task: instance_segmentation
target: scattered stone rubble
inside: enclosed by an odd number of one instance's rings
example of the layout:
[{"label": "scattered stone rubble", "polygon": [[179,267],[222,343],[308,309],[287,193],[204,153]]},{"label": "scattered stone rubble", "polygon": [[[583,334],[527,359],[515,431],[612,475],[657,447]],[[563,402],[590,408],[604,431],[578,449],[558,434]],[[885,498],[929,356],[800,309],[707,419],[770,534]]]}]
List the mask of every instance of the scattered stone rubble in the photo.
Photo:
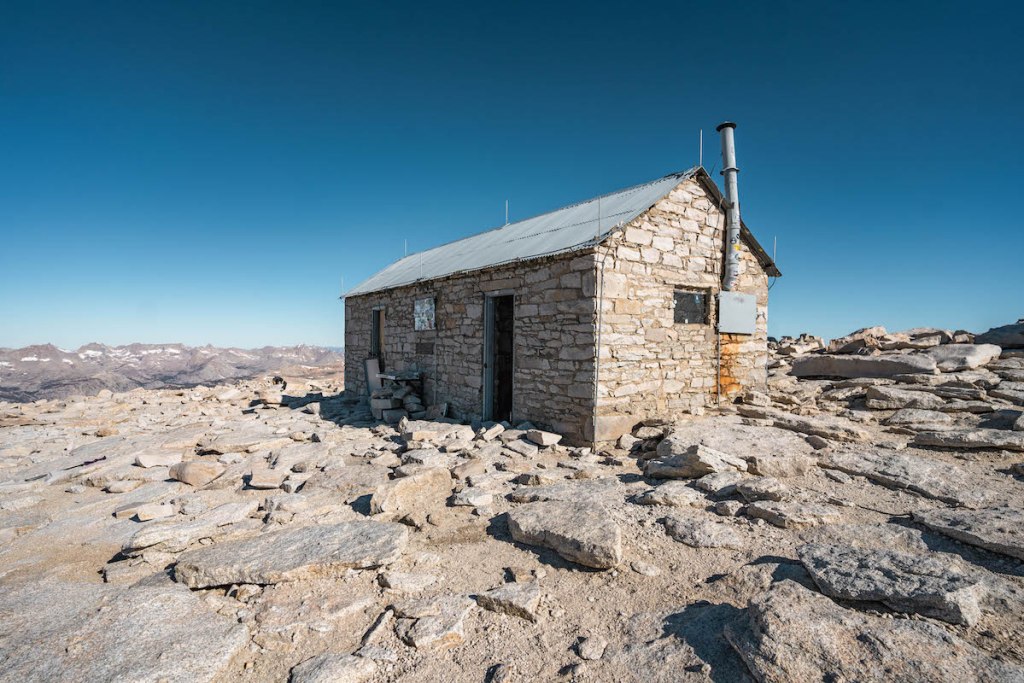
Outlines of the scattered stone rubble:
[{"label": "scattered stone rubble", "polygon": [[981,334],[926,328],[894,333],[871,327],[829,342],[807,335],[775,342],[767,387],[707,415],[673,425],[650,419],[596,452],[531,423],[460,424],[402,384],[390,384],[367,400],[344,396],[332,382],[291,377],[185,390],[145,390],[22,404],[0,403],[0,669],[17,680],[490,681],[547,680],[612,681],[817,680],[1024,681],[1024,538],[1024,326],[1023,322]]},{"label": "scattered stone rubble", "polygon": [[381,420],[389,424],[396,424],[404,418],[414,420],[435,419],[444,417],[448,407],[443,404],[428,407],[424,405],[422,396],[409,384],[385,380],[385,386],[372,392],[369,402],[371,413],[374,419]]}]

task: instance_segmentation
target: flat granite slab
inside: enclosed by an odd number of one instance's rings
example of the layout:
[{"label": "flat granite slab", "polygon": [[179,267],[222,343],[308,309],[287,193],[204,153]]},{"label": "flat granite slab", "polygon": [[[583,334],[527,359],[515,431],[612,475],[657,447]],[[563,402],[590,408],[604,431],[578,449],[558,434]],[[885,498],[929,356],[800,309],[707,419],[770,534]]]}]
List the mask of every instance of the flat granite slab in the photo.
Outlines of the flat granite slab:
[{"label": "flat granite slab", "polygon": [[975,510],[952,509],[936,510],[914,513],[914,520],[937,532],[959,541],[1001,554],[1024,559],[1024,511],[1008,507],[995,507]]},{"label": "flat granite slab", "polygon": [[985,597],[986,589],[978,574],[951,558],[936,554],[894,552],[887,549],[867,549],[846,545],[811,543],[798,548],[799,559],[821,591],[831,597],[849,600],[881,602],[897,611],[920,614],[956,624],[974,625],[981,617],[980,601]]},{"label": "flat granite slab", "polygon": [[891,681],[955,681],[959,683],[998,681],[1024,681],[1024,669],[1017,665],[997,660],[958,636],[935,624],[907,619],[884,619],[841,607],[827,597],[787,580],[775,584],[764,594],[751,601],[745,619],[726,628],[726,638],[741,657],[756,680],[763,683],[790,683],[796,681],[857,681],[861,683]]},{"label": "flat granite slab", "polygon": [[249,644],[248,628],[211,610],[201,599],[183,587],[138,587],[127,590],[103,584],[47,582],[18,586],[5,586],[0,596],[0,679],[15,681],[159,681],[188,683],[214,680],[225,671],[235,654]]},{"label": "flat granite slab", "polygon": [[360,520],[331,525],[313,526],[279,530],[217,544],[185,553],[179,558],[174,570],[175,579],[193,589],[243,583],[265,585],[301,579],[339,577],[349,568],[361,569],[386,565],[400,558],[408,540],[407,527],[392,523]]},{"label": "flat granite slab", "polygon": [[588,501],[545,501],[525,504],[508,512],[509,530],[513,539],[524,544],[549,548],[564,558],[582,565],[599,569],[610,569],[621,563],[623,556],[620,528],[600,503]]},{"label": "flat granite slab", "polygon": [[979,507],[989,501],[991,495],[979,486],[971,487],[972,478],[956,466],[927,458],[883,452],[868,452],[835,453],[819,463],[822,468],[839,470],[848,474],[859,475],[888,488],[909,490],[929,498],[933,498],[947,503],[968,507]]}]

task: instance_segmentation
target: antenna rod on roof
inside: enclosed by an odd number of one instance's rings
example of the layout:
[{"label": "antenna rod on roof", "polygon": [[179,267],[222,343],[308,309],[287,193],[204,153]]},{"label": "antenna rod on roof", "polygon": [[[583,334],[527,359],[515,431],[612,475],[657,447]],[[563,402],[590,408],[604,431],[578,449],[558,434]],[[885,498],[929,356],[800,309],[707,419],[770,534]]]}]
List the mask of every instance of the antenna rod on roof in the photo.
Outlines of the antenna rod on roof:
[{"label": "antenna rod on roof", "polygon": [[505,225],[509,225],[509,201],[510,200],[506,199],[505,206]]},{"label": "antenna rod on roof", "polygon": [[408,257],[408,242],[407,238],[405,239],[404,240],[404,255]]},{"label": "antenna rod on roof", "polygon": [[698,167],[703,167],[703,131],[701,127],[699,134],[699,160]]}]

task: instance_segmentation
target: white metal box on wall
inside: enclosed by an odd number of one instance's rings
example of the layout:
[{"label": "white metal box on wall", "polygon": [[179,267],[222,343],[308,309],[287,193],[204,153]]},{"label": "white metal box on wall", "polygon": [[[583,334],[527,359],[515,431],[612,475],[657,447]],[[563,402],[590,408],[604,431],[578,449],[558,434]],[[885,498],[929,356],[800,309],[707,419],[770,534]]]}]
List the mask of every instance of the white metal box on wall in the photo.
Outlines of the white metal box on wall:
[{"label": "white metal box on wall", "polygon": [[720,333],[753,335],[756,330],[757,307],[756,295],[729,291],[720,291],[718,297],[718,328]]}]

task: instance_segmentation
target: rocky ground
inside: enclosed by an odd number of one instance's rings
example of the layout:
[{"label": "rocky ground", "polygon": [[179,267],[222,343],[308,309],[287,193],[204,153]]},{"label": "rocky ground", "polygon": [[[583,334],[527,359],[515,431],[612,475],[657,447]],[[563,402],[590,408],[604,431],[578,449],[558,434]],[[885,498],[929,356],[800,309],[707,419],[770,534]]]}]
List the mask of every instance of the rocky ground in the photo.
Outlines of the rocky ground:
[{"label": "rocky ground", "polygon": [[1024,681],[1024,485],[1024,325],[1005,327],[996,347],[965,333],[921,329],[893,335],[874,327],[830,344],[806,336],[778,344],[767,393],[751,392],[719,413],[670,424],[647,422],[601,453],[561,445],[557,436],[523,425],[469,425],[405,419],[393,426],[374,420],[369,405],[347,398],[329,381],[251,381],[211,388],[137,391],[0,407],[0,677],[6,680],[503,681],[869,681]]}]

